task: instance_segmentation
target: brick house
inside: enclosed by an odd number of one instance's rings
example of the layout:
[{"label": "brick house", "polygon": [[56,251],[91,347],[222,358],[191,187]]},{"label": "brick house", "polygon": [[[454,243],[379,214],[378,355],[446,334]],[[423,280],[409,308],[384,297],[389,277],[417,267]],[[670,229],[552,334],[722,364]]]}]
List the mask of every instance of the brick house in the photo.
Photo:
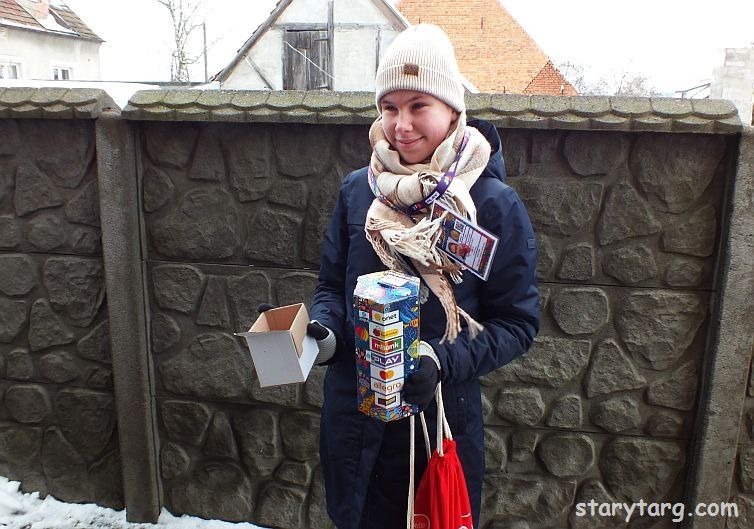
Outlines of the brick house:
[{"label": "brick house", "polygon": [[432,23],[443,28],[449,36],[454,46],[461,71],[480,92],[563,95],[579,95],[575,89],[555,67],[550,59],[508,11],[496,0],[399,0],[395,7],[413,24]]}]

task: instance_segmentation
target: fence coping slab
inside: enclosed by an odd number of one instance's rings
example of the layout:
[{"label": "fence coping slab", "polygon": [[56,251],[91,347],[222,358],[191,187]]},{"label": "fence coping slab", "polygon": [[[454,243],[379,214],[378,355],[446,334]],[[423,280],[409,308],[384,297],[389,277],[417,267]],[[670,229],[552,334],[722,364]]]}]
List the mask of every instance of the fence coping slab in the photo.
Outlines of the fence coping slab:
[{"label": "fence coping slab", "polygon": [[34,118],[57,119],[97,119],[103,111],[120,111],[119,107],[103,89],[79,88],[59,88],[55,87],[33,88],[18,87],[6,88],[0,87],[0,118]]},{"label": "fence coping slab", "polygon": [[[466,94],[468,118],[484,119],[501,128],[675,132],[725,134],[738,133],[743,129],[735,106],[728,100],[585,96],[560,96],[501,94]],[[294,123],[329,124],[370,124],[377,116],[373,93],[369,92],[184,90],[144,90],[134,94],[123,111],[122,117],[129,120]]]}]

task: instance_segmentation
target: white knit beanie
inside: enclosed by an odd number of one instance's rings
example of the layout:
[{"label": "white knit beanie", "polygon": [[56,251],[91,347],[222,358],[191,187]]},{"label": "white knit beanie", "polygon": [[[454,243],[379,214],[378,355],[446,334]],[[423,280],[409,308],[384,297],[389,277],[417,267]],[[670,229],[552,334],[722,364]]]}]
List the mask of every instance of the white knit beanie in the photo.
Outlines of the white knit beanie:
[{"label": "white knit beanie", "polygon": [[465,108],[463,83],[452,44],[443,30],[436,25],[428,24],[420,24],[415,26],[410,26],[397,36],[385,52],[377,70],[375,85],[375,99],[378,110],[380,110],[380,100],[385,94],[397,90],[412,90],[429,94],[443,101],[458,112],[462,112]]}]

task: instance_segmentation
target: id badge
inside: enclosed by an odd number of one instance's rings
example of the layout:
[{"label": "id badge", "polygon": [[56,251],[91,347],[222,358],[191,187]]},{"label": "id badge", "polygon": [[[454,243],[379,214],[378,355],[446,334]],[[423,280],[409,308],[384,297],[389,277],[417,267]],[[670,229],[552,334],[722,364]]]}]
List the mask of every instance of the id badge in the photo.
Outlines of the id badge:
[{"label": "id badge", "polygon": [[433,204],[431,215],[433,220],[447,213],[441,225],[440,234],[436,243],[438,249],[448,256],[452,261],[463,266],[476,276],[486,281],[488,278],[498,242],[498,237],[454,212],[451,208],[440,199]]}]

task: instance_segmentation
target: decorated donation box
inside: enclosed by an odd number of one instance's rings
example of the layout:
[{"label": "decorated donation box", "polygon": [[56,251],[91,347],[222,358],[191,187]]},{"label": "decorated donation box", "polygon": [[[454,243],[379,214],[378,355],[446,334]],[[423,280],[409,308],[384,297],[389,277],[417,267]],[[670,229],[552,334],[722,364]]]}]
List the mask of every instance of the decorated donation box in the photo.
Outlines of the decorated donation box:
[{"label": "decorated donation box", "polygon": [[401,391],[406,378],[411,375],[418,365],[419,327],[419,282],[417,278],[391,271],[363,275],[359,277],[354,292],[355,341],[357,360],[357,405],[361,412],[384,421],[396,420],[418,412],[418,407],[403,403]]},{"label": "decorated donation box", "polygon": [[316,341],[305,333],[309,319],[306,307],[300,303],[264,311],[248,331],[235,334],[246,339],[261,387],[305,382],[319,350]]}]

